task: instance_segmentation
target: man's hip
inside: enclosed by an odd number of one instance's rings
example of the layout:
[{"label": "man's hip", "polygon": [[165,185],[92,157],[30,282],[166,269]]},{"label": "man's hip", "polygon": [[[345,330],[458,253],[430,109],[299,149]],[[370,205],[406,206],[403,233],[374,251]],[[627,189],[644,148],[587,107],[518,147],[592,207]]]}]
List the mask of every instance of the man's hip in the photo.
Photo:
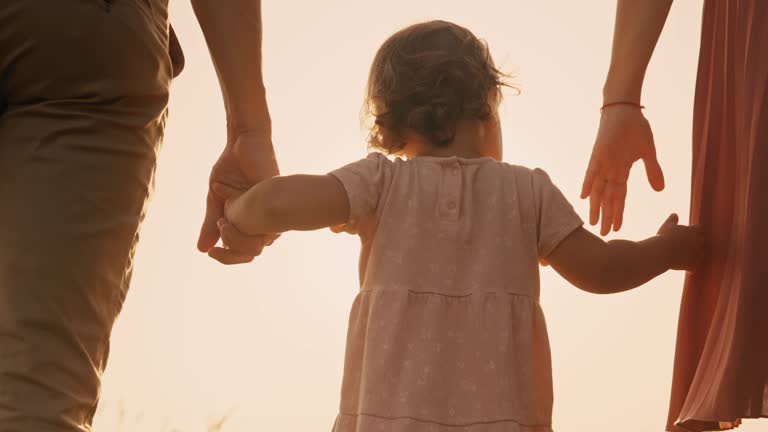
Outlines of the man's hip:
[{"label": "man's hip", "polygon": [[168,50],[167,18],[151,0],[6,0],[0,4],[0,91],[5,107],[0,116],[0,325],[0,432],[44,431],[67,432],[89,430],[99,394],[100,378],[108,357],[110,331],[127,292],[138,231],[153,183],[156,155],[163,134],[172,68]]}]

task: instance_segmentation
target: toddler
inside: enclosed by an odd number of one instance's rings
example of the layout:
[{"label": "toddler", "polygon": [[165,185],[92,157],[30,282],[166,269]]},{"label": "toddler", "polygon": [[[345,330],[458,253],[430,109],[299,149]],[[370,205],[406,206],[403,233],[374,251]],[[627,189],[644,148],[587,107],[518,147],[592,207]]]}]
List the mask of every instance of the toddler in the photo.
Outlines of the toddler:
[{"label": "toddler", "polygon": [[[251,235],[329,227],[358,234],[362,244],[359,266],[361,287],[351,309],[339,413],[332,429],[336,432],[551,432],[552,391],[550,351],[544,317],[539,302],[539,262],[546,262],[574,286],[593,293],[614,293],[632,289],[670,269],[692,269],[702,242],[695,227],[680,226],[673,214],[653,237],[640,242],[617,240],[606,242],[582,228],[583,222],[544,171],[502,162],[502,140],[497,110],[506,76],[496,69],[486,45],[465,28],[449,22],[433,21],[412,25],[394,34],[380,48],[371,67],[367,93],[367,107],[375,120],[368,140],[376,152],[325,175],[296,175],[276,177],[260,183],[226,205],[226,222]],[[229,193],[224,185],[213,185],[223,194]],[[222,230],[222,241],[227,245],[227,230]]]}]

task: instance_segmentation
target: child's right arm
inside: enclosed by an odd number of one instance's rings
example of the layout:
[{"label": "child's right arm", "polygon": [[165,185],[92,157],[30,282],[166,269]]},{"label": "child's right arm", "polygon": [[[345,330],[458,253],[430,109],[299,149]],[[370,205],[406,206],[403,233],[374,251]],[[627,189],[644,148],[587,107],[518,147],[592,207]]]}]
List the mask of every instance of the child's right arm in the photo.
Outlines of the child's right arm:
[{"label": "child's right arm", "polygon": [[[290,230],[314,230],[344,223],[349,219],[350,207],[347,194],[341,182],[332,175],[290,175],[273,177],[257,184],[236,199],[227,201],[225,208],[225,218],[244,234],[253,235],[279,233]],[[216,184],[215,188],[224,187]]]},{"label": "child's right arm", "polygon": [[679,218],[673,214],[664,223],[655,236],[639,242],[623,240],[614,240],[606,242],[582,228],[576,230],[562,241],[546,259],[558,273],[575,286],[588,292],[603,294],[622,292],[639,286],[670,269],[681,270],[693,270],[703,246],[703,238],[699,228],[695,226],[682,226],[677,224]]}]

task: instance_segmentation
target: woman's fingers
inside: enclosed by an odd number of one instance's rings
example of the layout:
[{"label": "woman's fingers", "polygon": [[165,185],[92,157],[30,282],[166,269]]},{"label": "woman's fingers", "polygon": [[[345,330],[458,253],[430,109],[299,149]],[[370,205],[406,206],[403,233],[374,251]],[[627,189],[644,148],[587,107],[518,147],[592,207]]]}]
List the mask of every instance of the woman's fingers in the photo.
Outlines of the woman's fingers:
[{"label": "woman's fingers", "polygon": [[614,184],[613,216],[613,231],[619,231],[623,223],[623,215],[625,207],[625,203],[627,192],[627,183],[626,182],[619,182]]},{"label": "woman's fingers", "polygon": [[607,235],[610,231],[613,221],[613,208],[614,204],[613,199],[615,192],[615,187],[613,183],[607,183],[603,192],[601,201],[602,213],[602,220],[600,234],[603,236]]},{"label": "woman's fingers", "polygon": [[588,195],[590,198],[590,210],[589,223],[594,226],[602,220],[600,231],[601,235],[606,236],[611,230],[618,231],[621,227],[623,223],[623,216],[627,191],[627,181],[629,174],[630,166],[598,173],[591,180],[591,189]]},{"label": "woman's fingers", "polygon": [[605,182],[602,178],[598,178],[593,181],[591,190],[589,195],[590,201],[590,215],[589,220],[591,225],[596,225],[599,220],[600,215],[600,211],[603,189],[604,191]]},{"label": "woman's fingers", "polygon": [[581,195],[581,199],[584,199],[590,196],[593,186],[596,175],[596,171],[595,163],[593,163],[593,160],[590,160],[585,176],[582,187]]}]

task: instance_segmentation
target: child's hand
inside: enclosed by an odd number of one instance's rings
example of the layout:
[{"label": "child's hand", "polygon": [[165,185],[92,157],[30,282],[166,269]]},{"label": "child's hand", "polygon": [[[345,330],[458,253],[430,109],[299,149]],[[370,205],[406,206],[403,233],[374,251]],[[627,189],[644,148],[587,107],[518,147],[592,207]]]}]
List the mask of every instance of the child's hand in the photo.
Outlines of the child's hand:
[{"label": "child's hand", "polygon": [[[262,253],[264,247],[269,246],[278,238],[280,234],[261,234],[253,235],[245,233],[238,228],[238,223],[242,223],[248,216],[245,209],[247,196],[239,191],[216,182],[212,187],[215,192],[226,198],[224,206],[224,216],[217,221],[220,237],[224,248],[213,248],[210,253],[215,258],[225,264],[237,264],[249,262]],[[223,256],[225,251],[229,252],[229,256]],[[217,258],[222,254],[222,259]]]},{"label": "child's hand", "polygon": [[244,193],[221,183],[216,183],[212,185],[213,191],[225,198],[223,219],[230,224],[239,225],[248,220],[247,207],[248,190]]},{"label": "child's hand", "polygon": [[704,237],[701,228],[697,225],[692,226],[678,225],[678,215],[673,213],[667,219],[659,229],[657,234],[667,240],[668,248],[672,261],[670,268],[676,270],[682,270],[693,271],[697,265],[704,247]]},{"label": "child's hand", "polygon": [[[226,200],[224,204],[224,218],[229,221],[233,220],[237,220],[239,215],[236,213],[234,204],[242,199],[243,195],[234,195]],[[223,189],[225,186],[214,185],[214,190]]]}]

